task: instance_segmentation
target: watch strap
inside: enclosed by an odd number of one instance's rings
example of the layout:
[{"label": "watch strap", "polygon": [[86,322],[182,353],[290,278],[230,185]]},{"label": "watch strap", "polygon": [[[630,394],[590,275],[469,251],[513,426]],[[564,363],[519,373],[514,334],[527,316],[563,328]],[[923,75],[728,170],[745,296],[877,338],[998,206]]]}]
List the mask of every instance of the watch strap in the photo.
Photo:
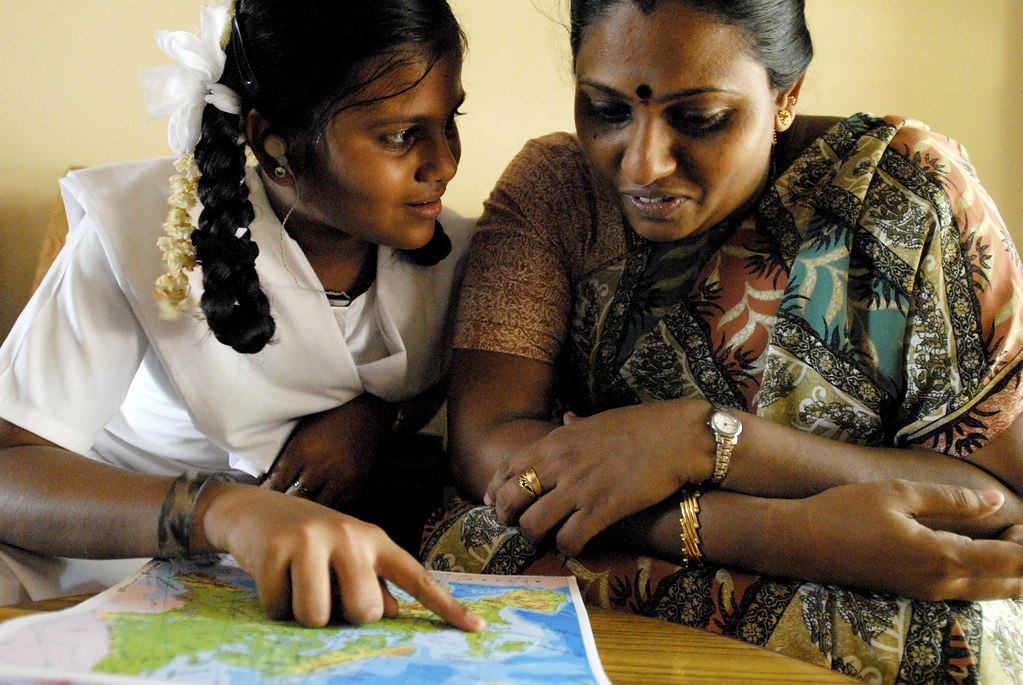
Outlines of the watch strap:
[{"label": "watch strap", "polygon": [[708,482],[712,485],[719,485],[727,475],[733,450],[737,442],[736,436],[725,434],[721,432],[714,426],[713,417],[717,412],[722,412],[734,417],[734,412],[726,406],[716,404],[712,406],[711,420],[708,421],[708,425],[714,433],[716,446],[714,464],[712,474]]}]

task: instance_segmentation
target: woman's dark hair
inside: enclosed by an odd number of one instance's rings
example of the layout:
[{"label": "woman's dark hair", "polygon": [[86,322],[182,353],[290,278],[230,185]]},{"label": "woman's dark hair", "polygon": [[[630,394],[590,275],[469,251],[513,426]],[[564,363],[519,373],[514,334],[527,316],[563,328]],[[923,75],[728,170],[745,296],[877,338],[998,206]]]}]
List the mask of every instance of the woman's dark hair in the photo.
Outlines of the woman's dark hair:
[{"label": "woman's dark hair", "polygon": [[248,231],[239,231],[239,227],[248,227],[254,216],[245,179],[245,123],[248,112],[255,109],[290,139],[311,144],[320,136],[335,105],[343,99],[353,97],[378,79],[405,65],[425,61],[428,67],[452,51],[464,52],[465,38],[446,0],[238,0],[231,36],[226,49],[227,61],[220,82],[238,93],[242,102],[241,116],[224,113],[210,104],[203,111],[202,136],[194,154],[201,175],[197,192],[203,207],[192,241],[203,273],[202,311],[213,334],[221,342],[242,353],[258,353],[272,338],[276,329],[267,296],[262,292],[254,264],[259,250]]},{"label": "woman's dark hair", "polygon": [[578,55],[585,30],[594,23],[605,17],[614,7],[626,2],[632,2],[648,15],[662,2],[677,2],[687,5],[695,11],[714,16],[724,23],[742,28],[748,37],[747,52],[766,67],[772,88],[783,89],[794,84],[809,66],[813,56],[812,41],[805,21],[804,0],[571,0],[570,20],[571,44],[573,59]]}]

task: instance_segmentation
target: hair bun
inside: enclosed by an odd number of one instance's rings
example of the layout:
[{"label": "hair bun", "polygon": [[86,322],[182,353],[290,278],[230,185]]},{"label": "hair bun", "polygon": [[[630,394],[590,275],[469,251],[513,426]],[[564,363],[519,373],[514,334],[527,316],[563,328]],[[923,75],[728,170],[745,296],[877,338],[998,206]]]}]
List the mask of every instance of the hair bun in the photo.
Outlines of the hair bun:
[{"label": "hair bun", "polygon": [[438,220],[435,224],[435,230],[433,235],[427,243],[423,246],[414,250],[407,251],[410,257],[418,264],[422,266],[432,266],[443,260],[451,252],[451,241],[444,231],[441,224]]}]

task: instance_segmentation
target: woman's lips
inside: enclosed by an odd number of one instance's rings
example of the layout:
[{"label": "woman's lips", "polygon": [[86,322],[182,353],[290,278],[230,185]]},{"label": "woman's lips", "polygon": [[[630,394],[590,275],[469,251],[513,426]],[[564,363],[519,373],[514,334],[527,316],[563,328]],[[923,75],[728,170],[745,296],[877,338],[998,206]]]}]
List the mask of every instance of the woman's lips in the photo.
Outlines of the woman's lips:
[{"label": "woman's lips", "polygon": [[675,195],[654,195],[646,194],[640,195],[626,192],[622,194],[626,205],[643,218],[653,220],[664,220],[670,218],[686,201],[686,197]]}]

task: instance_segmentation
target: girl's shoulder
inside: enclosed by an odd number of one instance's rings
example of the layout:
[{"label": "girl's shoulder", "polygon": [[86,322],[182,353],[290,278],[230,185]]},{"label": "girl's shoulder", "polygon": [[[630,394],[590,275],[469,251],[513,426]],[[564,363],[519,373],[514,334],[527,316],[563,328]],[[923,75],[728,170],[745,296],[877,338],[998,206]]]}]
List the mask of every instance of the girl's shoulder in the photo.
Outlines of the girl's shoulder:
[{"label": "girl's shoulder", "polygon": [[113,163],[85,168],[69,172],[59,183],[71,227],[85,214],[90,215],[96,224],[109,233],[116,233],[121,226],[131,227],[137,232],[155,223],[154,233],[160,231],[167,212],[167,199],[171,192],[171,176],[176,173],[173,158],[163,158]]}]

